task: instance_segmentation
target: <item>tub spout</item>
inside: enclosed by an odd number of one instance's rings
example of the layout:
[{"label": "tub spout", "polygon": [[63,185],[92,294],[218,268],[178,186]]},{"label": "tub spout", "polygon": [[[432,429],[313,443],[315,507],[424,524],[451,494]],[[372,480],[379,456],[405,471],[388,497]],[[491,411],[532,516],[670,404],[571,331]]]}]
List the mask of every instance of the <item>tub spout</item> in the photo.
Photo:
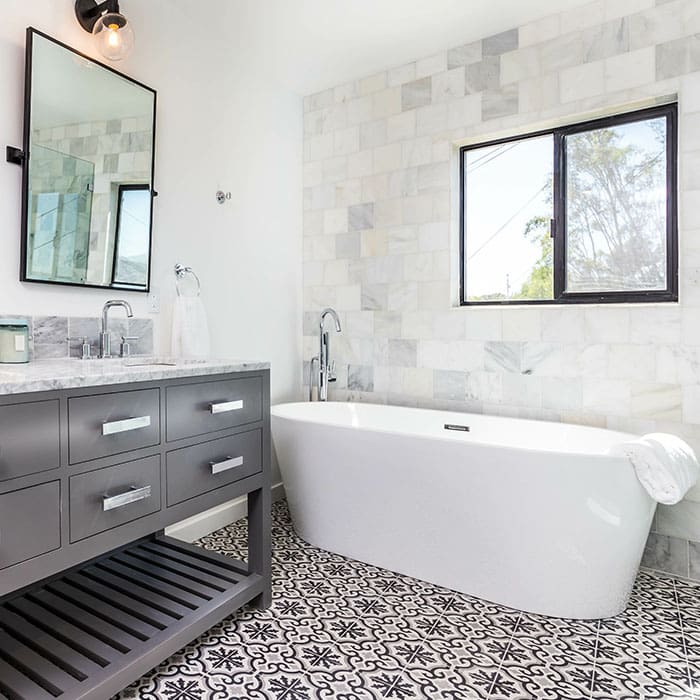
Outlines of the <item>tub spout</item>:
[{"label": "tub spout", "polygon": [[324,332],[325,320],[326,316],[330,315],[333,319],[335,324],[335,329],[339,334],[342,330],[340,321],[337,313],[334,309],[330,308],[326,308],[321,314],[320,323],[320,332],[323,333]]}]

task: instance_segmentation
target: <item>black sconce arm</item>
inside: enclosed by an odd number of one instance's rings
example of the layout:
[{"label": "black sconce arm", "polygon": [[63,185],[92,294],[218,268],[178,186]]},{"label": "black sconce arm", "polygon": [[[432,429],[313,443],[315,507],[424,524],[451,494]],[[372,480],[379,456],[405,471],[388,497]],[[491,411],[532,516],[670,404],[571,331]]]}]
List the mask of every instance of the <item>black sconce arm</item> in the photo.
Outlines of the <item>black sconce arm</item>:
[{"label": "black sconce arm", "polygon": [[118,0],[105,0],[99,3],[94,0],[76,0],[75,7],[76,18],[84,30],[91,33],[97,20],[105,13],[120,13]]}]

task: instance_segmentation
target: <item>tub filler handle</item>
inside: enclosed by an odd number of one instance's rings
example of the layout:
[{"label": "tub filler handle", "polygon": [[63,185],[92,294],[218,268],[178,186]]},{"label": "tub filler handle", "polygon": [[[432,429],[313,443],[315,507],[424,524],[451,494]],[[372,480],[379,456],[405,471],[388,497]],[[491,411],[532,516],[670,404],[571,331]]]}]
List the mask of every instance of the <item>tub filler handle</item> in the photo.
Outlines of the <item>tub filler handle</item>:
[{"label": "tub filler handle", "polygon": [[309,382],[309,401],[312,402],[313,400],[313,392],[314,384],[318,385],[318,380],[314,383],[314,377],[318,375],[314,375],[314,366],[315,364],[320,367],[320,361],[318,356],[313,356],[310,361]]}]

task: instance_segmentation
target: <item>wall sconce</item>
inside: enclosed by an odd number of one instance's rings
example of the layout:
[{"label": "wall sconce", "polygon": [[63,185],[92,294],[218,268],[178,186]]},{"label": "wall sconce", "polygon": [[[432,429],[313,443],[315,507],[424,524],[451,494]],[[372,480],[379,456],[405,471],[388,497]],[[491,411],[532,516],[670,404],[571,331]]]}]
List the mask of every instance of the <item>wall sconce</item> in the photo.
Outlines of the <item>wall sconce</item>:
[{"label": "wall sconce", "polygon": [[120,61],[129,55],[134,46],[134,33],[130,23],[120,11],[118,0],[107,0],[98,3],[97,0],[75,0],[75,11],[77,20],[85,31],[92,33],[96,47],[102,56],[111,61]]}]

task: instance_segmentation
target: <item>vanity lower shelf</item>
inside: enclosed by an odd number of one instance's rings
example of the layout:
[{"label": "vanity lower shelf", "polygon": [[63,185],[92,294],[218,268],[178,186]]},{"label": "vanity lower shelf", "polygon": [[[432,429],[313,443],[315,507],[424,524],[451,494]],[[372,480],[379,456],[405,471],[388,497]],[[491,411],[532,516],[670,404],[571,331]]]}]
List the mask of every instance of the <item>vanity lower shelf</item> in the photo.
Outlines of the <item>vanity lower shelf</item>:
[{"label": "vanity lower shelf", "polygon": [[155,535],[110,552],[80,567],[38,584],[0,603],[0,695],[13,700],[106,700],[237,609],[264,592],[264,580],[259,574],[248,574],[246,563],[161,535]]}]

